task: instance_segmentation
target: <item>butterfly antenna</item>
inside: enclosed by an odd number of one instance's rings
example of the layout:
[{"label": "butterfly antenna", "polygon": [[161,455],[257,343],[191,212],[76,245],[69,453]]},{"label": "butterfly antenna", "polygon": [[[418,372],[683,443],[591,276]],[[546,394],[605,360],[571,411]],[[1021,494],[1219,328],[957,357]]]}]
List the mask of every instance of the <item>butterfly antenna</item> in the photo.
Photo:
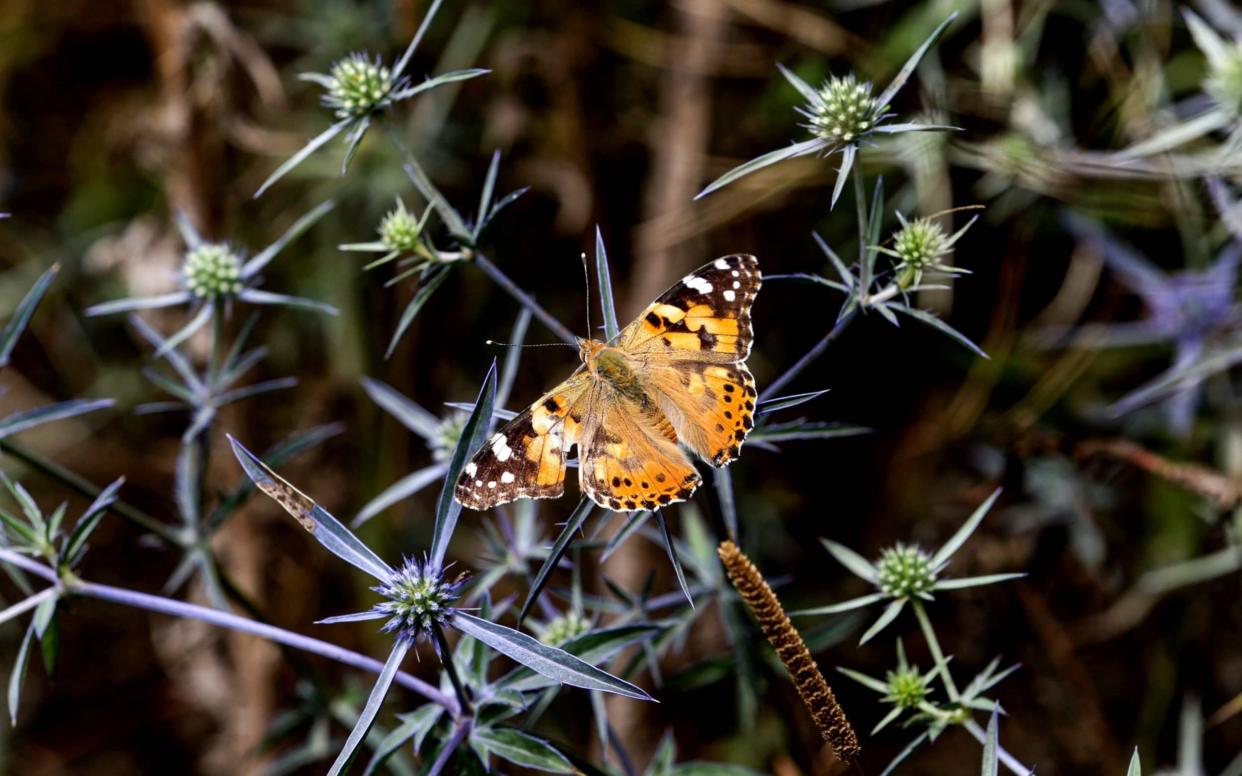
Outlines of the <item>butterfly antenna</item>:
[{"label": "butterfly antenna", "polygon": [[594,331],[591,326],[591,320],[590,273],[586,253],[582,251],[581,258],[584,272],[585,288],[585,298],[586,320],[588,336],[594,340]]},{"label": "butterfly antenna", "polygon": [[527,344],[521,344],[521,345],[487,339],[485,345],[493,346],[523,348],[554,347],[558,346],[573,347],[577,347],[568,343],[562,342]]}]

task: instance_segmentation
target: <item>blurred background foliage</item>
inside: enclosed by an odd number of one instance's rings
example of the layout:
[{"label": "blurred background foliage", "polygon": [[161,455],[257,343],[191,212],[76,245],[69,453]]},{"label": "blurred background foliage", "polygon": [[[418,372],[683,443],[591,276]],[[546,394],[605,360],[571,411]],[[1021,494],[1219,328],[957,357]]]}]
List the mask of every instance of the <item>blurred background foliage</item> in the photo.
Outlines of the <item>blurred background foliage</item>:
[{"label": "blurred background foliage", "polygon": [[[674,279],[719,254],[754,252],[766,273],[825,271],[812,230],[846,256],[857,240],[851,205],[828,212],[833,164],[812,156],[769,168],[697,203],[693,194],[736,163],[792,139],[797,95],[775,70],[778,61],[812,83],[849,69],[882,84],[951,10],[961,14],[898,100],[898,113],[961,127],[953,134],[904,135],[862,152],[863,174],[883,173],[891,211],[928,214],[975,203],[988,208],[956,246],[955,263],[974,272],[916,300],[979,342],[992,358],[984,361],[930,330],[860,319],[796,382],[798,390],[832,389],[805,414],[874,428],[866,437],[788,444],[779,455],[752,448],[732,467],[745,546],[793,610],[857,596],[862,584],[825,559],[821,535],[871,556],[895,541],[941,542],[998,483],[1007,489],[994,514],[955,559],[955,575],[1027,571],[1024,581],[963,592],[930,607],[953,665],[978,670],[997,654],[1023,666],[999,687],[1004,747],[1043,773],[1121,773],[1135,744],[1150,765],[1175,763],[1182,706],[1202,708],[1202,772],[1217,773],[1242,750],[1242,634],[1237,515],[1242,474],[1242,418],[1228,373],[1211,376],[1186,433],[1172,433],[1159,404],[1114,417],[1108,405],[1169,367],[1168,344],[1105,349],[1055,332],[1142,319],[1144,300],[1111,273],[1102,249],[1075,232],[1067,214],[1108,230],[1166,272],[1206,268],[1231,239],[1202,182],[1205,173],[1242,179],[1241,157],[1203,136],[1172,152],[1122,160],[1114,153],[1185,121],[1209,67],[1173,2],[677,0],[673,1],[448,3],[415,58],[412,75],[486,66],[491,75],[434,91],[393,113],[406,141],[450,200],[470,208],[494,148],[504,153],[497,190],[532,189],[500,216],[483,242],[489,257],[572,330],[586,335],[580,253],[591,249],[597,223],[608,243],[621,318],[628,319]],[[182,210],[206,237],[257,249],[325,198],[338,206],[266,271],[268,285],[335,305],[336,319],[283,310],[265,315],[255,337],[272,349],[255,380],[296,374],[298,388],[227,407],[221,424],[257,450],[316,424],[343,422],[344,432],[285,469],[331,511],[348,518],[387,485],[431,460],[427,446],[367,399],[359,378],[380,378],[428,409],[469,399],[518,312],[511,299],[477,272],[452,273],[388,361],[382,355],[413,285],[390,287],[338,244],[368,241],[396,195],[418,203],[393,149],[374,131],[342,179],[339,142],[313,156],[257,201],[251,195],[276,166],[332,121],[312,85],[295,79],[359,48],[393,58],[411,38],[425,7],[415,0],[265,0],[253,3],[0,0],[0,211],[0,309],[10,311],[44,268],[59,262],[61,274],[5,373],[4,410],[75,397],[113,396],[115,409],[31,431],[17,440],[97,484],[126,475],[125,501],[167,520],[181,418],[134,415],[132,407],[161,397],[138,373],[150,351],[122,317],[86,319],[81,311],[98,301],[173,290],[182,249],[171,215]],[[282,655],[267,643],[128,610],[75,605],[62,612],[67,639],[55,674],[31,673],[18,726],[0,731],[0,756],[11,773],[259,773],[285,750],[262,745],[272,722],[308,697]],[[814,730],[779,672],[757,678],[758,708],[738,711],[735,669],[715,618],[706,617],[664,667],[659,706],[619,700],[610,717],[641,764],[670,730],[684,758],[729,759],[779,774],[831,772]],[[250,503],[213,540],[223,568],[277,625],[306,633],[312,620],[358,607],[371,593],[267,503]],[[761,388],[832,328],[838,300],[821,287],[770,281],[756,302],[753,368]],[[889,636],[856,648],[858,621],[805,622],[819,661],[860,731],[884,715],[871,693],[829,670],[838,665],[881,677],[895,654]],[[104,521],[83,570],[93,579],[143,589],[163,585],[179,559],[120,520]],[[428,543],[431,490],[372,519],[361,533],[389,557]],[[625,588],[676,589],[655,544],[610,558],[605,572]],[[567,350],[526,351],[509,407],[531,400],[575,364]],[[920,773],[973,772],[979,744],[954,730],[906,767]],[[564,692],[552,717],[558,741],[588,741],[584,696]],[[1220,0],[1201,0],[1191,5],[1227,39],[1242,32],[1238,11]],[[322,665],[319,678],[344,703],[358,704],[366,688],[351,671]],[[469,512],[453,556],[481,572],[479,532],[485,517]],[[370,626],[325,626],[319,635],[365,652],[381,642]],[[241,478],[233,460],[216,455],[208,481],[227,491]],[[863,743],[880,764],[905,745],[891,730]],[[64,498],[57,482],[32,471],[22,478],[43,503]],[[713,493],[696,498],[713,531],[723,533]],[[14,654],[21,630],[3,627],[0,652]],[[150,316],[165,332],[182,323],[177,310]],[[542,508],[546,526],[568,514],[569,502]],[[554,339],[535,321],[527,342]],[[912,663],[930,664],[909,639]]]}]

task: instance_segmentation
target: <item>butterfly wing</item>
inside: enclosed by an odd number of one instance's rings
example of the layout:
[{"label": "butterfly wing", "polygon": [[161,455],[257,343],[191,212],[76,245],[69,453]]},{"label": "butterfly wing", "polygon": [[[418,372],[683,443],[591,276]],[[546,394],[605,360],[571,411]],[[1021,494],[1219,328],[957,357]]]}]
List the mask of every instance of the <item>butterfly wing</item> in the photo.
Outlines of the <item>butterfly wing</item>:
[{"label": "butterfly wing", "polygon": [[722,364],[743,362],[749,356],[753,339],[749,310],[761,285],[761,276],[756,258],[750,255],[736,254],[719,258],[688,275],[661,295],[643,314],[620,333],[616,346],[631,356],[641,358],[652,365],[673,361],[690,361]]},{"label": "butterfly wing", "polygon": [[562,496],[568,449],[579,442],[582,435],[584,420],[595,383],[588,372],[580,370],[517,416],[484,443],[464,468],[455,485],[454,496],[463,506],[481,511],[521,498],[553,498]]},{"label": "butterfly wing", "polygon": [[652,407],[645,408],[633,399],[601,385],[589,425],[579,446],[581,491],[602,507],[616,511],[654,509],[688,499],[701,482],[701,477],[676,443],[672,429]]},{"label": "butterfly wing", "polygon": [[619,346],[639,364],[643,385],[686,445],[715,466],[724,466],[738,456],[740,447],[752,426],[757,393],[753,377],[743,362],[750,354],[753,338],[749,311],[762,282],[756,257],[740,254],[722,257],[696,270],[669,289],[621,333]]}]

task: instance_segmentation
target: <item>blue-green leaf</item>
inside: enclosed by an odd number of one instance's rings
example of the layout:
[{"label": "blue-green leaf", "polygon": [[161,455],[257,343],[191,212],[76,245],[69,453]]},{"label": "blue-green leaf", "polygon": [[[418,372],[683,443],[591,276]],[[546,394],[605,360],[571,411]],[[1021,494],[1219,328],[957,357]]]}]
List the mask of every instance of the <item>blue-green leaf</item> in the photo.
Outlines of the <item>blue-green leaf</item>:
[{"label": "blue-green leaf", "polygon": [[31,643],[35,632],[33,621],[28,627],[22,640],[10,675],[7,698],[11,724],[15,726],[16,722],[16,717],[29,660],[29,652]]},{"label": "blue-green leaf", "polygon": [[437,570],[441,568],[463,506],[453,497],[457,480],[472,455],[483,443],[490,429],[497,385],[497,366],[493,360],[475,402],[475,406],[463,427],[457,444],[450,459],[443,487],[437,503],[435,523],[429,559],[431,568]]},{"label": "blue-green leaf", "polygon": [[390,358],[398,343],[417,315],[432,295],[447,278],[450,270],[449,265],[441,265],[428,273],[421,283],[417,292],[404,309],[396,329],[385,352],[385,359]]},{"label": "blue-green leaf", "polygon": [[71,400],[16,413],[0,420],[0,438],[4,438],[45,423],[77,416],[112,406],[114,402],[110,399],[83,399],[81,400]]},{"label": "blue-green leaf", "polygon": [[587,689],[603,691],[641,700],[652,700],[648,694],[639,687],[611,675],[560,649],[546,645],[525,634],[507,627],[478,618],[458,610],[453,613],[450,623],[454,628],[486,644],[494,650],[546,677],[563,684]]},{"label": "blue-green leaf", "polygon": [[471,732],[471,742],[486,752],[521,767],[552,773],[573,774],[578,772],[566,757],[545,740],[515,728],[480,727]]},{"label": "blue-green leaf", "polygon": [[329,771],[329,776],[336,776],[344,771],[373,724],[400,667],[402,661],[411,647],[413,642],[403,638],[398,638],[380,674],[354,727]]},{"label": "blue-green leaf", "polygon": [[0,367],[7,366],[14,346],[27,326],[35,310],[58,273],[60,266],[55,264],[40,276],[18,305],[12,317],[0,333]]},{"label": "blue-green leaf", "polygon": [[347,562],[383,582],[387,582],[394,572],[386,563],[333,516],[274,472],[230,435],[229,439],[234,453],[246,473],[257,487],[276,501],[320,542],[328,550]]},{"label": "blue-green leaf", "polygon": [[413,712],[398,716],[402,721],[400,725],[385,736],[375,748],[374,752],[364,771],[362,776],[373,776],[385,763],[388,759],[408,742],[412,742],[412,749],[417,752],[426,736],[444,713],[444,708],[438,704],[428,703]]},{"label": "blue-green leaf", "polygon": [[[620,329],[617,318],[608,261],[601,230],[597,224],[596,229],[595,256],[597,283],[599,290],[606,340],[611,341],[618,336]],[[594,336],[594,332],[589,332],[589,336]]]}]

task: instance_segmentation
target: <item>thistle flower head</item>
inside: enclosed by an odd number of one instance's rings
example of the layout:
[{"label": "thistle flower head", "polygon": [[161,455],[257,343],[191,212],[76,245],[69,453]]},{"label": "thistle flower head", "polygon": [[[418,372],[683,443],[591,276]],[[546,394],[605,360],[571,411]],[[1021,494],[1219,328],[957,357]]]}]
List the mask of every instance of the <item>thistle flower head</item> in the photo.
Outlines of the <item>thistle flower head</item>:
[{"label": "thistle flower head", "polygon": [[545,626],[539,636],[539,640],[543,643],[552,646],[559,646],[589,632],[591,628],[591,622],[576,611],[571,611],[554,619]]},{"label": "thistle flower head", "polygon": [[842,77],[832,77],[816,92],[815,99],[806,106],[805,111],[809,118],[811,131],[823,140],[842,145],[854,142],[872,130],[884,112],[885,106],[879,104],[872,94],[872,84],[858,81],[853,74]]},{"label": "thistle flower head", "polygon": [[914,667],[906,665],[901,665],[895,670],[887,672],[885,683],[889,691],[885,696],[886,701],[901,709],[910,709],[915,708],[925,701],[930,691],[929,680]]},{"label": "thistle flower head", "polygon": [[323,99],[325,104],[334,110],[337,117],[343,119],[357,119],[364,118],[388,107],[391,95],[398,85],[392,76],[390,69],[382,64],[379,58],[369,59],[366,54],[356,52],[333,64],[326,83],[327,93]]},{"label": "thistle flower head", "polygon": [[457,411],[444,418],[440,423],[434,436],[428,440],[428,445],[431,450],[434,462],[446,461],[450,458],[460,439],[464,427],[469,417],[467,412]]},{"label": "thistle flower head", "polygon": [[1242,113],[1242,43],[1233,43],[1225,48],[1222,56],[1219,60],[1212,62],[1209,72],[1204,82],[1204,89],[1220,107],[1235,115]]},{"label": "thistle flower head", "polygon": [[906,599],[925,596],[935,587],[937,571],[929,554],[917,546],[899,543],[894,546],[884,550],[875,565],[877,585],[882,592],[895,598]]},{"label": "thistle flower head", "polygon": [[421,247],[422,222],[407,210],[402,202],[398,200],[395,208],[387,213],[382,220],[378,229],[380,240],[388,250],[403,253],[409,253],[414,252]]},{"label": "thistle flower head", "polygon": [[205,243],[186,254],[182,270],[185,283],[189,291],[199,298],[208,300],[236,294],[243,289],[241,258],[226,245],[217,243]]},{"label": "thistle flower head", "polygon": [[412,641],[430,633],[432,627],[444,625],[453,611],[453,602],[457,600],[460,588],[464,581],[461,577],[451,582],[445,579],[443,570],[437,570],[412,558],[407,558],[402,566],[394,572],[388,582],[372,589],[389,599],[376,605],[373,609],[391,617],[381,629],[387,633],[396,633],[400,638]]},{"label": "thistle flower head", "polygon": [[943,228],[931,218],[919,218],[909,221],[900,212],[896,214],[902,226],[891,237],[891,247],[876,248],[896,260],[897,283],[903,290],[919,284],[925,271],[936,271],[950,273],[961,273],[965,271],[946,263],[945,258],[950,255],[955,244],[974,222],[974,218],[953,235],[947,234]]}]

